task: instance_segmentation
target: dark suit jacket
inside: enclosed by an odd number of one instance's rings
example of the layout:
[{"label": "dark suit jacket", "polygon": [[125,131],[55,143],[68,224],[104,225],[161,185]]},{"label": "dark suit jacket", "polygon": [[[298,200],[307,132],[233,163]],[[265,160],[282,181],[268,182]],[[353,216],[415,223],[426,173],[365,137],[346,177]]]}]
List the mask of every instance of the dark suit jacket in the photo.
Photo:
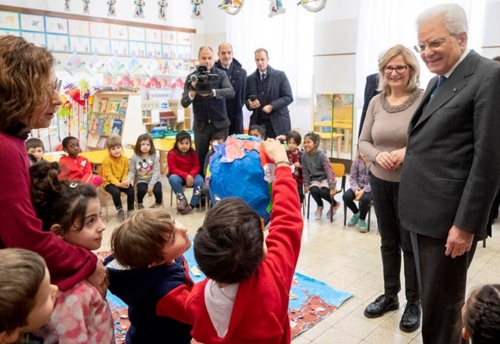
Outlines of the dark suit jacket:
[{"label": "dark suit jacket", "polygon": [[376,74],[371,74],[366,77],[366,81],[364,95],[364,101],[361,118],[360,118],[358,138],[360,137],[362,129],[366,115],[369,103],[373,97],[379,93],[377,90],[378,88],[378,73],[374,73]]},{"label": "dark suit jacket", "polygon": [[431,94],[437,83],[437,77],[431,80],[422,101],[410,122],[406,155],[404,162],[399,197],[399,214],[401,223],[404,229],[427,236],[445,240],[452,225],[474,234],[476,239],[482,239],[486,237],[485,227],[492,202],[499,185],[500,177],[500,64],[471,51],[457,67],[444,84],[431,103],[427,105]]},{"label": "dark suit jacket", "polygon": [[[293,97],[290,84],[285,73],[282,71],[276,70],[268,65],[267,70],[268,85],[267,90],[269,102],[273,107],[273,111],[270,115],[271,122],[276,135],[286,135],[291,129],[291,122],[288,108],[287,106],[293,102]],[[252,110],[248,108],[248,99],[250,95],[257,95],[257,84],[260,78],[260,74],[258,69],[247,78],[246,99],[245,104],[248,110]],[[260,120],[258,117],[258,109],[254,109],[250,119],[250,125],[257,124],[261,124]]]}]

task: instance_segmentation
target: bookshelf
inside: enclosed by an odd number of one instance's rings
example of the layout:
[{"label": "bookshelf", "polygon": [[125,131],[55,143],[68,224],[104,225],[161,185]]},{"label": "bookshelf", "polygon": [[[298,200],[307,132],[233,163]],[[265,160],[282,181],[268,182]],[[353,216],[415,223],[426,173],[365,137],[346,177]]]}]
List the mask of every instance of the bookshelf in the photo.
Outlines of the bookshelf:
[{"label": "bookshelf", "polygon": [[122,144],[129,142],[135,142],[138,136],[145,132],[141,114],[141,95],[137,93],[125,92],[103,92],[94,94],[94,102],[92,108],[92,114],[89,122],[87,144],[87,150],[91,150],[106,149],[106,139],[112,135],[119,135],[122,139]]}]

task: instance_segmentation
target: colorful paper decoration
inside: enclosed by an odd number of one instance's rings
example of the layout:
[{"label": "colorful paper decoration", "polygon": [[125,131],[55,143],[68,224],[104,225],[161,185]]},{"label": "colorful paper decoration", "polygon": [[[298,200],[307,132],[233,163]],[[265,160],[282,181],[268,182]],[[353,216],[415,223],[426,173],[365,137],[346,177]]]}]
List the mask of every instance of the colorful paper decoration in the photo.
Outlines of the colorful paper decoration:
[{"label": "colorful paper decoration", "polygon": [[83,13],[86,14],[90,14],[89,7],[90,0],[82,0],[83,2]]},{"label": "colorful paper decoration", "polygon": [[219,5],[219,8],[223,9],[225,12],[231,15],[235,15],[240,11],[243,6],[243,4],[244,0],[224,0],[221,2],[223,3]]},{"label": "colorful paper decoration", "polygon": [[108,0],[107,3],[108,7],[108,11],[107,16],[111,16],[115,17],[116,15],[116,10],[115,8],[116,0]]},{"label": "colorful paper decoration", "polygon": [[193,6],[192,11],[191,18],[200,19],[202,19],[202,5],[204,1],[205,0],[191,0],[191,2]]},{"label": "colorful paper decoration", "polygon": [[84,63],[80,56],[79,56],[75,51],[66,62],[63,66],[72,76]]},{"label": "colorful paper decoration", "polygon": [[127,64],[126,66],[126,70],[130,77],[134,77],[135,74],[142,68],[142,64],[139,61],[134,55]]},{"label": "colorful paper decoration", "polygon": [[145,18],[144,17],[144,12],[145,0],[134,0],[135,7],[134,16],[135,17]]},{"label": "colorful paper decoration", "polygon": [[282,0],[270,0],[270,10],[269,17],[271,18],[276,15],[279,14],[285,13],[286,9],[283,7],[283,3]]},{"label": "colorful paper decoration", "polygon": [[168,4],[167,0],[159,0],[158,2],[159,10],[158,14],[158,18],[166,21],[166,8],[168,5]]},{"label": "colorful paper decoration", "polygon": [[318,12],[324,9],[326,5],[327,0],[300,0],[298,4],[296,5],[301,5],[307,10],[311,12]]},{"label": "colorful paper decoration", "polygon": [[85,67],[87,70],[91,75],[95,75],[104,65],[104,63],[99,56],[95,53],[89,60],[85,65]]},{"label": "colorful paper decoration", "polygon": [[124,66],[124,64],[120,61],[116,55],[114,55],[105,65],[106,69],[111,76],[114,77],[117,75]]},{"label": "colorful paper decoration", "polygon": [[154,76],[158,70],[160,66],[157,60],[151,57],[148,62],[143,68],[146,73],[150,78]]}]

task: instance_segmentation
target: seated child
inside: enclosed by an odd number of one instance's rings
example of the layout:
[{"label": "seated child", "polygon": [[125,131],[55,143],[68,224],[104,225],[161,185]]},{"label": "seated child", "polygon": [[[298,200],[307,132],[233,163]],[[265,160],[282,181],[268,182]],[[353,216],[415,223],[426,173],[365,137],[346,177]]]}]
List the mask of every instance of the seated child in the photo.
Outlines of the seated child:
[{"label": "seated child", "polygon": [[193,283],[189,276],[188,267],[183,254],[192,245],[187,233],[187,229],[181,224],[175,221],[165,209],[145,209],[134,213],[113,232],[111,240],[111,247],[114,254],[106,258],[105,264],[109,272],[110,283],[109,288],[111,292],[119,297],[129,306],[128,313],[131,324],[126,337],[127,344],[141,343],[166,343],[187,344],[191,343],[191,326],[166,317],[156,316],[156,309],[157,302],[175,288],[182,285],[190,289]]},{"label": "seated child", "polygon": [[37,162],[43,159],[44,151],[44,146],[42,141],[38,138],[32,138],[34,137],[30,138],[25,141],[25,145],[28,153],[32,154],[36,159]]},{"label": "seated child", "polygon": [[[300,202],[302,204],[304,199],[303,184],[303,178],[301,160],[302,152],[298,148],[301,143],[301,137],[300,133],[294,130],[287,133],[285,139],[288,147],[287,154],[288,160],[293,167],[292,171],[292,175],[297,184],[297,186]],[[279,139],[278,137],[275,139]]]},{"label": "seated child", "polygon": [[211,147],[208,153],[205,158],[203,170],[205,173],[206,178],[204,183],[202,187],[202,193],[205,197],[206,199],[210,199],[210,190],[209,183],[210,173],[209,168],[210,162],[212,157],[215,152],[214,147],[219,145],[224,142],[225,138],[225,137],[222,133],[218,132],[216,132],[216,133],[212,135],[210,145]]},{"label": "seated child", "polygon": [[500,284],[492,284],[479,287],[473,290],[462,309],[462,323],[463,321],[462,337],[471,344],[495,344],[500,343]]},{"label": "seated child", "polygon": [[80,181],[84,183],[89,183],[97,187],[101,185],[103,180],[101,176],[94,176],[92,170],[92,165],[88,159],[79,155],[81,151],[79,144],[79,140],[71,136],[69,136],[63,139],[62,144],[63,148],[67,155],[60,158],[59,163],[61,170],[59,177],[61,179],[76,181]]},{"label": "seated child", "polygon": [[329,160],[326,154],[322,151],[318,149],[320,138],[315,132],[309,132],[304,137],[304,148],[305,152],[301,157],[303,172],[305,183],[305,193],[311,192],[311,196],[317,204],[317,209],[314,216],[318,219],[322,217],[323,205],[323,200],[332,203],[327,214],[328,218],[334,215],[341,205],[335,201],[334,196],[336,193],[336,180]]},{"label": "seated child", "polygon": [[[100,216],[100,204],[97,193],[96,188],[90,184],[58,179],[59,164],[42,161],[30,167],[32,202],[38,218],[42,221],[42,230],[51,231],[57,236],[71,244],[76,245],[88,250],[97,250],[101,245],[105,228]],[[87,343],[114,344],[114,330],[113,319],[107,302],[93,285],[85,279],[68,290],[57,292],[55,309],[51,317],[49,326],[35,334],[43,336],[45,344],[58,343]]]},{"label": "seated child", "polygon": [[125,214],[122,205],[121,196],[121,192],[124,192],[127,196],[127,210],[129,214],[134,210],[135,194],[134,189],[131,183],[127,178],[129,171],[129,160],[122,152],[123,150],[120,136],[110,136],[107,140],[107,147],[109,155],[103,159],[102,165],[103,189],[111,195],[117,212],[119,222],[122,222],[125,218]]},{"label": "seated child", "polygon": [[[362,154],[358,149],[357,159],[352,163],[349,177],[350,189],[346,190],[343,196],[344,203],[354,214],[347,225],[351,227],[358,225],[358,229],[360,233],[367,233],[367,225],[365,219],[368,212],[372,197],[370,183],[369,169],[371,164],[367,159],[366,155]],[[355,199],[359,201],[359,210],[354,201]]]},{"label": "seated child", "polygon": [[[191,210],[199,205],[201,190],[204,180],[200,173],[200,163],[196,151],[192,148],[191,139],[191,135],[185,131],[180,131],[176,136],[174,147],[167,155],[168,172],[167,175],[171,188],[175,193],[178,200],[177,210],[183,215],[188,214]],[[193,187],[193,194],[191,200],[188,205],[183,189],[184,184],[187,187]]]},{"label": "seated child", "polygon": [[253,136],[261,139],[264,140],[266,139],[266,131],[264,126],[258,125],[252,125],[249,127],[248,134],[249,136]]},{"label": "seated child", "polygon": [[[129,171],[127,179],[131,184],[135,177],[137,179],[136,183],[137,195],[138,209],[144,209],[143,200],[147,192],[149,196],[155,195],[155,203],[150,207],[154,208],[158,208],[162,207],[163,195],[160,173],[160,164],[152,138],[149,134],[140,134],[133,149],[135,154],[131,157],[129,165]],[[129,211],[134,209],[129,207]]]},{"label": "seated child", "polygon": [[292,177],[284,147],[276,140],[270,139],[262,144],[270,159],[277,162],[275,173],[276,178],[272,187],[272,197],[273,203],[269,233],[264,243],[264,226],[258,214],[239,198],[227,198],[219,202],[207,212],[203,225],[199,228],[195,239],[194,254],[199,267],[207,276],[205,280],[196,284],[190,292],[184,285],[172,291],[158,303],[157,314],[165,316],[170,316],[193,324],[192,336],[196,341],[204,343],[230,343],[289,344],[291,340],[290,322],[288,315],[289,293],[300,249],[303,222],[296,184]]},{"label": "seated child", "polygon": [[42,257],[34,252],[23,249],[13,248],[0,249],[0,344],[14,343],[44,343],[40,340],[34,340],[28,332],[35,330],[49,322],[54,306],[57,286],[50,284],[50,274]]}]

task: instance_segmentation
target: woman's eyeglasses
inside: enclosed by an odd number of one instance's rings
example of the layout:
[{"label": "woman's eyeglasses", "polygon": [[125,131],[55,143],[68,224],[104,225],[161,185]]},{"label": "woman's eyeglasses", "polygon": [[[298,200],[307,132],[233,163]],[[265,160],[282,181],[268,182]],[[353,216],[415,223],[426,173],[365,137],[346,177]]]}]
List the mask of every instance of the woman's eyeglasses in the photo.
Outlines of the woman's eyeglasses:
[{"label": "woman's eyeglasses", "polygon": [[408,68],[408,66],[402,66],[390,67],[388,66],[384,68],[384,70],[386,74],[390,74],[394,71],[399,74],[404,74]]},{"label": "woman's eyeglasses", "polygon": [[62,81],[63,80],[57,79],[56,80],[56,81],[54,85],[54,90],[59,93],[61,87]]}]

